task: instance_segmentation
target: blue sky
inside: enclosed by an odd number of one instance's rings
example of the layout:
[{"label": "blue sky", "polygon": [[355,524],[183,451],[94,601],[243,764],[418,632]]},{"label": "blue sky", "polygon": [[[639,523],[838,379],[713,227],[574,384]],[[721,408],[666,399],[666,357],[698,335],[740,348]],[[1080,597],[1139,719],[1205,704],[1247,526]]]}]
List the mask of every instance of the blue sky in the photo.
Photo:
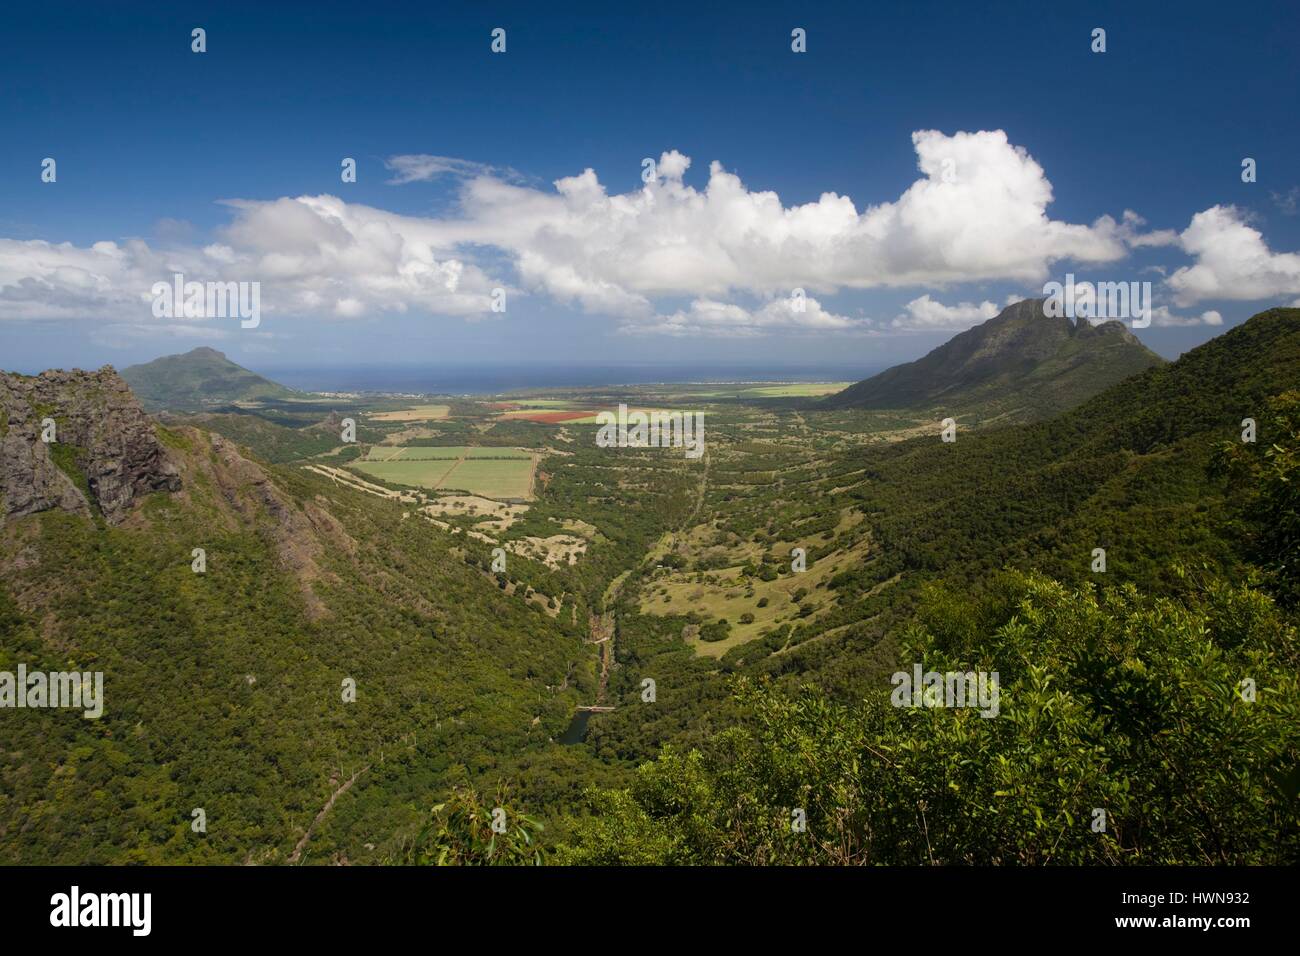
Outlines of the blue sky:
[{"label": "blue sky", "polygon": [[[161,4],[142,6],[55,3],[4,12],[0,59],[0,366],[29,371],[55,365],[129,364],[206,343],[255,368],[480,362],[854,365],[870,368],[915,357],[1014,298],[1039,294],[1046,279],[1151,280],[1158,320],[1139,336],[1171,356],[1270,306],[1300,300],[1300,137],[1295,4],[1092,4],[1075,12],[1029,4],[817,4],[660,4],[626,11],[519,4]],[[165,321],[150,313],[149,284],[180,266],[190,279],[261,281],[265,309],[255,330],[228,318]],[[954,159],[951,189],[917,165]],[[786,315],[795,284],[814,300],[810,312]],[[641,175],[647,156],[666,171],[649,196]],[[485,308],[490,288],[507,289],[504,315]],[[340,182],[341,158],[357,159],[357,183]],[[207,30],[207,53],[191,53],[192,28]],[[807,53],[791,52],[792,28],[807,30]],[[492,28],[506,29],[506,53],[490,52]],[[1090,51],[1092,28],[1106,29],[1106,53]],[[1241,182],[1243,157],[1257,161],[1257,182]],[[43,158],[57,160],[57,182],[41,182]],[[554,183],[572,177],[564,200]]]}]

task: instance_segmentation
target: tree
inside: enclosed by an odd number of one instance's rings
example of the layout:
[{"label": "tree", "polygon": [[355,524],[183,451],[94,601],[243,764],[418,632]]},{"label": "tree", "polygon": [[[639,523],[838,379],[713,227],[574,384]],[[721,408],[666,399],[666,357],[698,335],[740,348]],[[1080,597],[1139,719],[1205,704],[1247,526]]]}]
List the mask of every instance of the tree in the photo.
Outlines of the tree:
[{"label": "tree", "polygon": [[1268,577],[1268,584],[1283,604],[1293,607],[1300,603],[1300,390],[1290,390],[1269,400],[1264,425],[1259,431],[1260,442],[1225,441],[1219,445],[1212,460],[1212,472],[1227,478],[1231,488],[1239,495],[1239,509],[1243,535],[1255,559]]},{"label": "tree", "polygon": [[458,788],[453,790],[448,799],[432,808],[429,820],[405,851],[403,862],[416,865],[543,865],[544,854],[536,839],[544,829],[543,824],[510,805],[504,788],[499,788],[493,801],[487,802],[472,788]]},{"label": "tree", "polygon": [[[592,794],[595,810],[560,857],[570,863],[755,864],[1247,864],[1300,862],[1300,812],[1293,786],[1300,749],[1300,642],[1269,596],[1213,582],[1181,601],[1143,596],[1135,587],[1070,589],[1040,575],[1006,574],[977,602],[934,591],[906,635],[902,657],[937,672],[999,672],[998,713],[987,718],[974,708],[892,706],[887,684],[853,708],[837,704],[813,688],[792,696],[742,680],[735,693],[748,718],[704,749],[682,752],[667,747],[659,759],[642,767],[628,790]],[[796,809],[808,821],[805,832],[791,825]]]}]

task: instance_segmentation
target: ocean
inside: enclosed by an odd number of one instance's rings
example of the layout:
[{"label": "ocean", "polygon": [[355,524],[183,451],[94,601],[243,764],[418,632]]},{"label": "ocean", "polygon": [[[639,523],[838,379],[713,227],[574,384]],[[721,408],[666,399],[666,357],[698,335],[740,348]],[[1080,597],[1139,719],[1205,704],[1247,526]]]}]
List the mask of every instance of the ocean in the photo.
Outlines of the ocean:
[{"label": "ocean", "polygon": [[645,365],[419,366],[367,366],[300,368],[257,368],[258,373],[287,386],[305,391],[385,392],[467,395],[494,394],[523,389],[592,387],[659,383],[857,381],[879,372],[884,367],[846,366],[734,366],[712,365]]}]

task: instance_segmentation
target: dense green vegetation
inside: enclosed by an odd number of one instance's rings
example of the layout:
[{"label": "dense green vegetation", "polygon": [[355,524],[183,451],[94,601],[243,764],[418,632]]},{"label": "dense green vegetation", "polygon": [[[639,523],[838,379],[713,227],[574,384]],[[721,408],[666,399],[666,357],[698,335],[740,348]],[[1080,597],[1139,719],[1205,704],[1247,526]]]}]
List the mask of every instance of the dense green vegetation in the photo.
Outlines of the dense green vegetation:
[{"label": "dense green vegetation", "polygon": [[219,434],[246,448],[255,449],[258,457],[270,463],[284,463],[325,455],[341,445],[339,428],[329,429],[319,422],[297,427],[291,427],[270,421],[260,415],[245,413],[206,414],[182,417],[175,420]]},{"label": "dense green vegetation", "polygon": [[[1133,587],[1072,591],[1043,577],[1013,574],[995,582],[976,603],[936,590],[905,634],[903,657],[934,671],[992,670],[1000,675],[1000,713],[987,719],[974,709],[891,707],[887,687],[850,707],[811,690],[792,696],[741,684],[742,721],[704,749],[671,750],[643,767],[629,790],[595,794],[592,815],[562,859],[582,864],[999,863],[1293,863],[1300,852],[1300,821],[1294,788],[1285,787],[1300,758],[1300,648],[1295,630],[1260,593],[1213,583],[1184,602],[1149,598]],[[806,831],[791,825],[795,810],[805,813]]]},{"label": "dense green vegetation", "polygon": [[[201,431],[173,426],[158,433],[183,466],[184,492],[150,497],[137,520],[118,529],[51,512],[0,529],[0,671],[17,665],[103,669],[108,703],[99,722],[65,712],[0,712],[0,858],[10,862],[599,862],[1196,863],[1297,861],[1296,591],[1300,418],[1300,310],[1263,313],[1171,364],[1147,368],[1051,419],[975,429],[962,414],[956,442],[943,442],[931,411],[823,409],[806,399],[753,402],[666,386],[536,396],[705,410],[708,455],[692,462],[675,449],[598,449],[593,426],[501,421],[489,406],[456,400],[449,419],[417,424],[369,420],[367,412],[400,404],[362,401],[338,410],[358,418],[358,444],[341,449],[321,407],[271,401],[255,412],[186,419],[244,446],[266,484],[224,466]],[[386,447],[524,447],[542,453],[535,502],[503,524],[477,511],[426,521],[414,503],[356,487],[318,470],[371,452]],[[919,662],[928,670],[998,671],[1001,713],[890,707],[891,674]],[[549,565],[511,550],[504,571],[493,569],[494,549],[563,534],[584,540],[578,561]],[[599,703],[582,744],[558,744],[577,706]],[[190,571],[191,548],[207,548],[208,573]],[[208,833],[190,830],[192,808],[207,809]],[[357,680],[357,702],[340,702],[343,678]],[[1242,419],[1257,419],[1257,442],[1242,443]],[[793,809],[805,811],[807,830],[791,829]]]}]

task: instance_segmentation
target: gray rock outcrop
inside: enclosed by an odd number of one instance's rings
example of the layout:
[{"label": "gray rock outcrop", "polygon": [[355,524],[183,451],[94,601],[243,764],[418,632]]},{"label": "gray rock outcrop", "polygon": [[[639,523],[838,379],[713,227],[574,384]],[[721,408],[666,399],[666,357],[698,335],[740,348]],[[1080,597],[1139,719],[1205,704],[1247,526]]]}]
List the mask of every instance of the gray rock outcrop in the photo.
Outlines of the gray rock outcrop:
[{"label": "gray rock outcrop", "polygon": [[[123,522],[139,498],[156,491],[178,491],[181,486],[179,471],[156,436],[154,426],[124,380],[109,365],[97,371],[49,370],[34,377],[0,372],[0,522],[53,508],[85,513],[96,507],[110,524]],[[42,441],[44,420],[55,421],[55,442]]]}]

